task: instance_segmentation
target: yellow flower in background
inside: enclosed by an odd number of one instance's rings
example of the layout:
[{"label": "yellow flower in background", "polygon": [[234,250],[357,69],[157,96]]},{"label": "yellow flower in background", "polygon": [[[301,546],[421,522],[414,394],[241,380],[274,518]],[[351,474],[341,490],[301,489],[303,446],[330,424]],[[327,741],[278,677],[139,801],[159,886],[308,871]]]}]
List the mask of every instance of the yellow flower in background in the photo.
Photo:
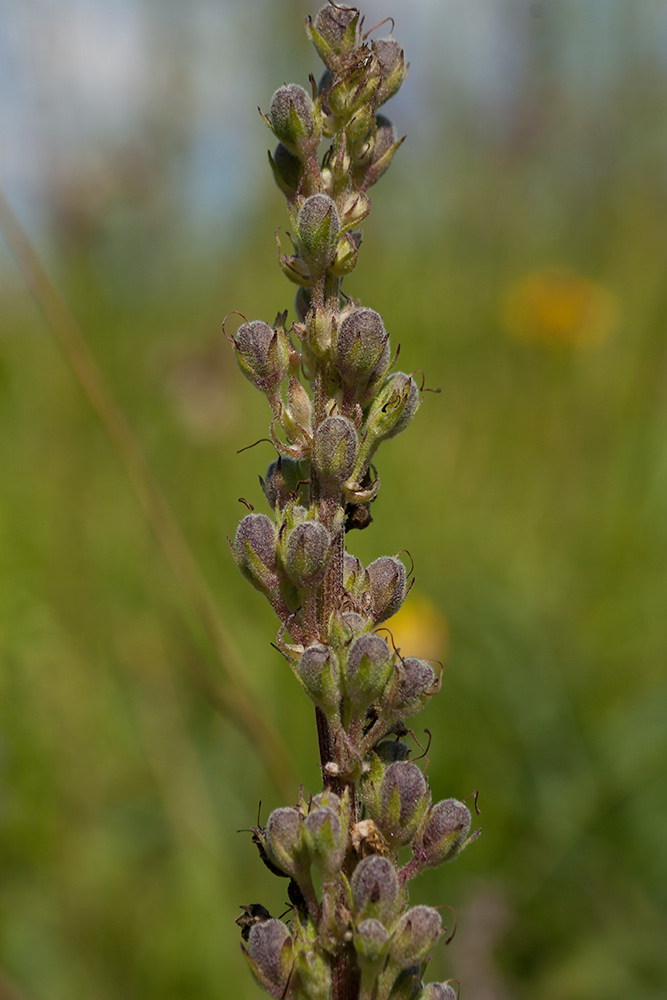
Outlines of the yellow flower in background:
[{"label": "yellow flower in background", "polygon": [[512,284],[505,295],[502,307],[503,326],[509,334],[523,340],[551,344],[594,346],[604,342],[618,324],[619,306],[615,293],[597,283],[565,268],[545,268],[527,274]]},{"label": "yellow flower in background", "polygon": [[449,631],[447,621],[426,595],[415,593],[414,587],[409,596],[399,611],[386,623],[391,632],[396,646],[401,651],[402,655],[443,661],[449,649]]}]

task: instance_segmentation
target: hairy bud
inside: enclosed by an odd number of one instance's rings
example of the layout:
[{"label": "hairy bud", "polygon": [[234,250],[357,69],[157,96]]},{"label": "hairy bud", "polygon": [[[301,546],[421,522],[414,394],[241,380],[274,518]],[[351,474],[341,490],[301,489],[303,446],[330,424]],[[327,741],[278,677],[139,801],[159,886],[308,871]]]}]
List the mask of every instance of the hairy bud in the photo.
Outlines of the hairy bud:
[{"label": "hairy bud", "polygon": [[398,761],[405,761],[409,756],[411,751],[409,746],[405,743],[399,740],[391,739],[387,739],[378,744],[375,748],[375,752],[382,763],[387,764],[391,764]]}]

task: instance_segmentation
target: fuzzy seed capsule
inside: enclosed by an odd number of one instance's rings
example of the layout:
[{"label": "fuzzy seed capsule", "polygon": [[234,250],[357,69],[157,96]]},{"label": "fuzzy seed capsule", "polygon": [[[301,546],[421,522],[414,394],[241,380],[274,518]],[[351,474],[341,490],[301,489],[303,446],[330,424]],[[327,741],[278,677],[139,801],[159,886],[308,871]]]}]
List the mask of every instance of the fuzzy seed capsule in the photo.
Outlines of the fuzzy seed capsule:
[{"label": "fuzzy seed capsule", "polygon": [[368,434],[378,442],[394,437],[408,426],[415,414],[421,402],[418,386],[413,378],[405,373],[398,372],[388,377],[371,406],[367,421]]},{"label": "fuzzy seed capsule", "polygon": [[331,806],[321,805],[312,809],[304,820],[304,836],[311,860],[325,881],[335,878],[344,863],[347,844],[347,827],[341,823],[340,816]]},{"label": "fuzzy seed capsule", "polygon": [[265,830],[265,850],[268,857],[278,869],[298,881],[303,872],[304,864],[304,848],[302,819],[298,809],[291,807],[283,807],[275,810],[269,815]]},{"label": "fuzzy seed capsule", "polygon": [[269,160],[277,186],[290,200],[294,200],[303,176],[303,165],[301,159],[287,148],[283,143],[278,143],[272,157],[269,152]]},{"label": "fuzzy seed capsule", "polygon": [[349,477],[353,469],[357,453],[358,441],[357,431],[351,420],[341,416],[333,416],[325,419],[319,426],[313,440],[312,459],[321,481],[331,490],[339,490]]},{"label": "fuzzy seed capsule", "polygon": [[390,359],[389,337],[385,330],[382,318],[377,312],[369,308],[362,307],[353,310],[345,317],[339,329],[333,358],[334,364],[344,384],[359,391],[362,403],[369,383],[374,383],[387,369]]},{"label": "fuzzy seed capsule", "polygon": [[361,964],[373,965],[383,958],[388,950],[390,936],[384,925],[378,919],[365,919],[358,924],[354,933],[353,943]]},{"label": "fuzzy seed capsule", "polygon": [[291,498],[295,496],[298,491],[300,481],[305,477],[298,463],[291,459],[280,456],[268,465],[264,480],[260,476],[260,484],[271,509],[277,507],[282,511]]},{"label": "fuzzy seed capsule", "polygon": [[437,941],[441,933],[442,923],[440,915],[434,908],[422,904],[411,908],[401,917],[394,931],[390,948],[391,960],[400,968],[405,968],[423,961],[428,955]]},{"label": "fuzzy seed capsule", "polygon": [[317,135],[316,111],[312,100],[304,88],[297,84],[288,84],[275,91],[270,104],[269,118],[272,130],[281,143],[292,153],[298,153],[303,140],[311,139]]},{"label": "fuzzy seed capsule", "polygon": [[288,536],[284,558],[285,569],[290,580],[296,587],[307,588],[319,581],[325,572],[331,552],[332,539],[326,528],[317,521],[305,521],[297,525]]},{"label": "fuzzy seed capsule", "polygon": [[273,391],[283,380],[287,374],[289,366],[289,347],[287,335],[281,326],[274,330],[265,322],[257,320],[241,324],[234,339],[234,344],[237,361],[242,372],[260,391]]},{"label": "fuzzy seed capsule", "polygon": [[377,107],[391,98],[398,90],[404,81],[407,74],[408,68],[405,62],[405,55],[402,46],[392,38],[376,40],[373,46],[381,67],[381,81],[377,91]]},{"label": "fuzzy seed capsule", "polygon": [[416,764],[408,762],[396,762],[387,767],[383,775],[377,797],[375,821],[387,840],[402,846],[410,842],[423,819],[430,804],[430,791],[421,770]]},{"label": "fuzzy seed capsule", "polygon": [[367,569],[369,588],[372,600],[373,619],[376,625],[390,618],[401,608],[405,599],[407,588],[407,573],[404,565],[398,557],[382,556],[370,563]]},{"label": "fuzzy seed capsule", "polygon": [[433,669],[427,661],[412,657],[402,659],[398,662],[395,674],[386,692],[385,704],[388,711],[394,718],[406,718],[416,713],[425,706],[435,689],[436,678]]},{"label": "fuzzy seed capsule", "polygon": [[356,45],[356,35],[360,12],[355,8],[343,5],[335,4],[322,7],[316,17],[314,25],[309,22],[307,28],[310,37],[320,57],[327,66],[331,68],[338,66],[343,58],[349,55],[354,49]]},{"label": "fuzzy seed capsule", "polygon": [[306,199],[299,211],[296,226],[299,255],[309,268],[312,274],[321,274],[332,264],[336,254],[341,225],[335,202],[325,194],[316,194]]},{"label": "fuzzy seed capsule", "polygon": [[309,696],[315,705],[327,713],[337,709],[340,699],[340,670],[336,656],[331,647],[318,643],[308,646],[301,656],[295,669]]},{"label": "fuzzy seed capsule", "polygon": [[463,802],[453,799],[439,801],[431,808],[427,821],[419,836],[416,848],[423,867],[434,867],[453,859],[463,848],[469,833],[472,820],[470,812]]},{"label": "fuzzy seed capsule", "polygon": [[252,513],[243,518],[237,529],[233,545],[233,551],[240,570],[255,588],[265,593],[273,592],[279,583],[276,554],[277,537],[274,524],[266,515]]},{"label": "fuzzy seed capsule", "polygon": [[345,669],[346,692],[351,702],[355,715],[365,712],[369,705],[380,697],[390,679],[393,669],[392,654],[386,641],[377,635],[367,633],[356,638],[349,647]]},{"label": "fuzzy seed capsule", "polygon": [[254,924],[250,931],[247,949],[242,946],[249,965],[259,985],[274,998],[284,996],[293,963],[293,949],[292,940],[288,929],[282,921],[275,918]]},{"label": "fuzzy seed capsule", "polygon": [[394,865],[388,858],[378,855],[371,855],[360,862],[353,873],[351,881],[351,892],[356,913],[359,919],[376,919],[386,925],[393,917],[397,908],[401,905],[401,895],[397,873]]}]

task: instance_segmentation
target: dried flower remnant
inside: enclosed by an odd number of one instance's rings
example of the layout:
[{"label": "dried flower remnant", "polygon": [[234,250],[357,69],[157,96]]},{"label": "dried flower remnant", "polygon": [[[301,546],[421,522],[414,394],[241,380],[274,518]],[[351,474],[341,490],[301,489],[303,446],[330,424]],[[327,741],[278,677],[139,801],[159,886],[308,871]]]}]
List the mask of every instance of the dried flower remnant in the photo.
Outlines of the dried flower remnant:
[{"label": "dried flower remnant", "polygon": [[[358,264],[362,239],[360,225],[371,209],[366,191],[381,179],[402,142],[383,110],[405,80],[408,68],[402,46],[392,37],[375,39],[365,30],[359,9],[329,1],[305,28],[326,69],[317,88],[285,83],[275,91],[264,119],[278,144],[268,156],[277,186],[287,200],[293,252],[285,253],[278,239],[279,267],[297,287],[292,325],[281,312],[271,326],[263,320],[244,320],[232,342],[241,373],[266,396],[272,412],[270,434],[278,455],[259,479],[270,512],[245,515],[230,545],[242,575],[269,600],[280,621],[276,643],[314,707],[324,790],[312,796],[302,790],[295,804],[275,809],[253,836],[263,862],[274,876],[289,878],[290,915],[284,924],[257,902],[241,907],[242,948],[256,980],[269,995],[287,1000],[451,1000],[450,985],[422,982],[427,960],[442,933],[441,916],[432,906],[409,907],[408,883],[418,872],[455,858],[471,840],[469,809],[454,798],[435,803],[422,768],[410,760],[405,719],[422,709],[439,689],[438,669],[428,660],[403,654],[382,632],[381,624],[399,613],[411,588],[411,573],[400,555],[380,556],[366,566],[346,550],[346,532],[370,525],[370,506],[381,487],[375,459],[382,445],[409,427],[422,401],[422,391],[412,374],[393,370],[390,334],[380,313],[344,295],[341,282]],[[398,850],[411,854],[399,868]]]}]

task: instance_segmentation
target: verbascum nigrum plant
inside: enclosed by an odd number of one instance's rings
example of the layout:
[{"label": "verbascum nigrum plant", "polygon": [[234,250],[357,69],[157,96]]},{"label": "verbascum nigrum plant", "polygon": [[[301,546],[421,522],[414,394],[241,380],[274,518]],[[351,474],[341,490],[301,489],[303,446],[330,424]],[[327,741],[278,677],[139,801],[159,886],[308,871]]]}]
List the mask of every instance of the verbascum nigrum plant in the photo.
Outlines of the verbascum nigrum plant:
[{"label": "verbascum nigrum plant", "polygon": [[380,313],[344,295],[342,281],[358,264],[362,235],[360,225],[370,211],[369,189],[382,177],[402,143],[383,108],[404,82],[408,68],[401,45],[391,37],[372,39],[358,9],[329,2],[305,26],[325,70],[318,85],[312,76],[310,90],[293,83],[276,89],[264,120],[278,142],[269,158],[275,180],[287,199],[292,247],[278,246],[279,266],[296,286],[294,323],[280,312],[272,325],[262,320],[243,321],[232,339],[239,367],[248,380],[266,396],[272,413],[270,434],[277,456],[260,480],[270,513],[251,512],[242,519],[231,545],[241,574],[266,597],[280,620],[276,643],[315,710],[323,788],[315,794],[301,791],[295,804],[276,809],[252,835],[262,860],[275,876],[287,878],[291,909],[287,920],[276,918],[260,903],[244,904],[240,918],[243,951],[255,979],[271,997],[314,1000],[450,1000],[456,996],[451,983],[422,983],[427,958],[444,932],[437,908],[408,905],[409,880],[459,855],[470,841],[471,813],[464,803],[452,798],[434,802],[424,771],[409,758],[407,719],[422,709],[439,690],[439,675],[430,662],[397,652],[387,629],[378,628],[400,609],[410,588],[409,572],[398,555],[382,556],[365,566],[345,549],[346,532],[370,524],[370,506],[381,488],[376,462],[379,446],[407,428],[420,407],[422,390],[412,374],[394,370],[396,356]]}]

